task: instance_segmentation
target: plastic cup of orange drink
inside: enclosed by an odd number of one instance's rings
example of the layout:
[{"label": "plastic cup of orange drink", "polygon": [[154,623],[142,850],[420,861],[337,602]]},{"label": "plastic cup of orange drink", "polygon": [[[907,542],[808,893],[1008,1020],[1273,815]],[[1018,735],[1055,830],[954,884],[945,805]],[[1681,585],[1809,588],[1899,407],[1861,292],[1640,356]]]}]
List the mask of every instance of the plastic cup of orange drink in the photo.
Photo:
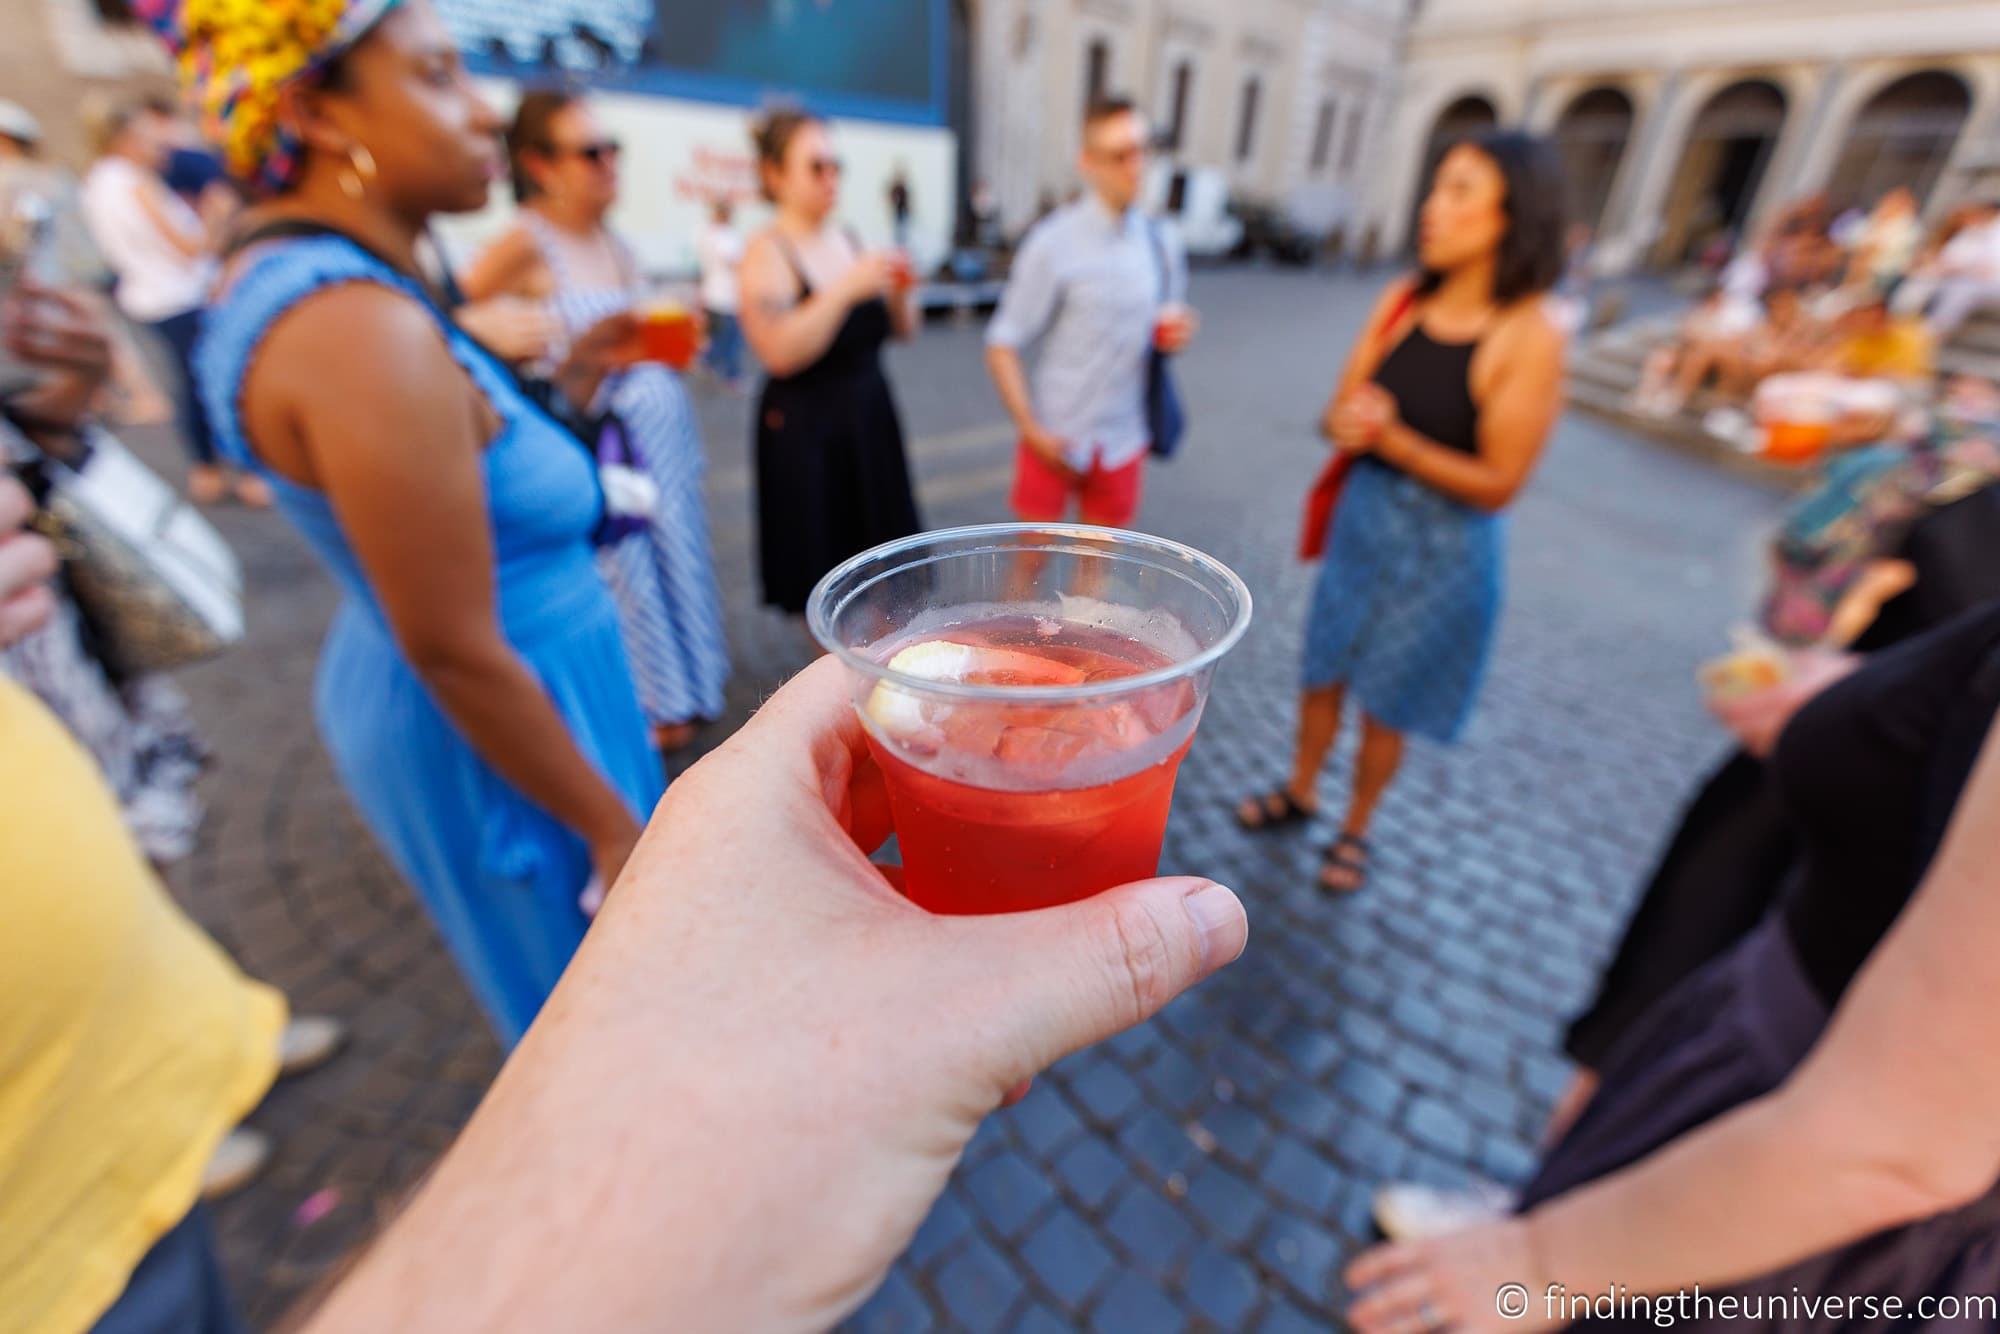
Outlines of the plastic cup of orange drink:
[{"label": "plastic cup of orange drink", "polygon": [[1830,420],[1775,420],[1767,424],[1763,451],[1764,457],[1774,462],[1793,464],[1808,462],[1818,457],[1828,446],[1832,438],[1833,426]]},{"label": "plastic cup of orange drink", "polygon": [[1221,562],[1188,546],[1133,532],[1080,525],[1000,524],[936,531],[888,544],[849,560],[822,579],[808,601],[808,623],[819,643],[846,663],[869,749],[884,776],[909,898],[935,913],[978,914],[1026,910],[1070,902],[1156,873],[1176,775],[1193,739],[1217,665],[1247,629],[1253,604],[1245,584]]},{"label": "plastic cup of orange drink", "polygon": [[666,289],[638,306],[637,359],[661,363],[683,373],[692,366],[701,349],[702,335],[693,297],[676,289]]},{"label": "plastic cup of orange drink", "polygon": [[1191,311],[1187,305],[1180,303],[1170,303],[1161,307],[1156,314],[1153,330],[1153,348],[1158,351],[1167,351],[1190,317]]}]

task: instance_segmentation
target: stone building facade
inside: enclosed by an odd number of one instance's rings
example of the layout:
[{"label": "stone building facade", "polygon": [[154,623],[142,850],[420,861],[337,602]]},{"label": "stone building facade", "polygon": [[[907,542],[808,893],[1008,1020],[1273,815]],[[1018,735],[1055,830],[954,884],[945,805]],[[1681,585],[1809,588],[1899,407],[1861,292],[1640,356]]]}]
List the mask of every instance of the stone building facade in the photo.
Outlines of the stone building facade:
[{"label": "stone building facade", "polygon": [[1082,108],[1094,88],[1130,95],[1147,111],[1162,139],[1164,159],[1172,166],[1219,171],[1233,196],[1285,207],[1323,228],[1358,214],[1376,170],[1375,152],[1395,107],[1397,54],[1407,0],[952,0],[967,41],[968,115],[959,135],[970,178],[987,182],[997,195],[1004,230],[1018,231],[1045,201],[1073,186]]},{"label": "stone building facade", "polygon": [[1466,130],[1502,122],[1555,135],[1569,166],[1572,212],[1595,227],[1608,267],[1676,263],[1718,233],[1743,234],[1794,197],[1823,192],[1837,208],[1870,203],[1894,184],[1912,185],[1934,214],[1983,184],[2000,146],[2000,7],[1989,0],[1478,0],[1423,0],[1410,22],[1401,65],[1401,93],[1377,159],[1382,163],[1365,215],[1389,248],[1406,238],[1426,167],[1442,142]]}]

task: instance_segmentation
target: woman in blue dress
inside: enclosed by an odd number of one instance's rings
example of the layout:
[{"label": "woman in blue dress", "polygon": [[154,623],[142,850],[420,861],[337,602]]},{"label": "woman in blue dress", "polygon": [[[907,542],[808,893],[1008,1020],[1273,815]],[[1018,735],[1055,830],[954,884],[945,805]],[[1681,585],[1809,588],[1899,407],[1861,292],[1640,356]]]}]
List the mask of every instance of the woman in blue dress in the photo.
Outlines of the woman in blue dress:
[{"label": "woman in blue dress", "polygon": [[1420,216],[1417,276],[1393,283],[1377,304],[1321,421],[1347,469],[1307,622],[1303,689],[1292,770],[1285,784],[1241,803],[1236,817],[1247,829],[1269,829],[1311,818],[1318,811],[1317,778],[1350,696],[1360,712],[1361,736],[1347,812],[1319,872],[1322,890],[1350,893],[1365,884],[1370,821],[1400,762],[1407,733],[1447,744],[1457,739],[1469,716],[1485,671],[1499,612],[1505,538],[1504,510],[1530,475],[1561,408],[1564,338],[1540,300],[1561,274],[1563,251],[1560,172],[1550,146],[1522,134],[1502,133],[1455,146],[1441,158]]},{"label": "woman in blue dress", "polygon": [[[657,498],[647,507],[643,528],[600,547],[599,562],[613,592],[644,711],[664,752],[689,745],[699,722],[720,716],[729,664],[702,489],[705,464],[694,411],[680,376],[663,364],[642,362],[608,376],[592,407],[616,415]],[[580,95],[560,90],[533,90],[522,96],[508,134],[514,193],[523,206],[515,225],[499,236],[460,276],[464,295],[474,303],[508,297],[544,304],[554,312],[563,342],[572,342],[609,315],[629,310],[646,295],[636,257],[605,221],[618,196],[619,143],[606,133]]]},{"label": "woman in blue dress", "polygon": [[[579,896],[617,877],[662,786],[610,598],[596,570],[589,538],[603,507],[590,456],[475,342],[451,324],[420,275],[418,244],[431,215],[479,208],[500,171],[499,118],[475,93],[443,25],[426,0],[349,0],[331,31],[316,32],[292,6],[189,6],[178,25],[197,93],[221,119],[231,168],[265,187],[211,311],[197,372],[224,449],[272,480],[281,505],[346,594],[324,647],[314,699],[321,731],[346,790],[425,905],[503,1040],[516,1041],[565,967],[588,924]],[[600,372],[581,354],[567,368],[572,390],[587,395]],[[232,51],[259,65],[254,79],[221,60]]]}]

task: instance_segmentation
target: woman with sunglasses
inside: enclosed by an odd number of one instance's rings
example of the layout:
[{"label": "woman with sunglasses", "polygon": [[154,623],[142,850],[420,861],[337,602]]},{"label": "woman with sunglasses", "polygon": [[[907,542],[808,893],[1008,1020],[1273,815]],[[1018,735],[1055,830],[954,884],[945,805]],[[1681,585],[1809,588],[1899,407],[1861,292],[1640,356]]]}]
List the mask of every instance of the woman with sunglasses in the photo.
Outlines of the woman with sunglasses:
[{"label": "woman with sunglasses", "polygon": [[823,120],[792,108],[767,114],[752,132],[764,194],[775,205],[775,218],[748,244],[741,272],[741,323],[748,342],[768,371],[755,426],[760,568],[765,602],[790,613],[802,613],[811,588],[831,567],[869,547],[922,530],[906,464],[901,423],[879,354],[889,337],[910,338],[917,329],[907,263],[894,253],[864,251],[850,232],[832,223],[839,196],[840,167]]},{"label": "woman with sunglasses", "polygon": [[[585,892],[615,880],[663,786],[610,598],[594,564],[590,538],[604,510],[588,453],[529,397],[502,364],[452,321],[419,264],[420,244],[433,215],[479,210],[502,169],[499,117],[477,93],[431,0],[150,1],[141,9],[182,47],[181,74],[220,131],[227,164],[260,194],[226,266],[197,357],[198,378],[225,453],[271,480],[280,507],[345,593],[323,648],[314,695],[320,732],[353,803],[422,901],[503,1041],[512,1045],[534,1017],[586,931]],[[589,400],[598,375],[562,376],[572,401]]]},{"label": "woman with sunglasses", "polygon": [[[689,745],[700,722],[720,715],[729,665],[702,490],[705,461],[693,408],[679,375],[663,364],[642,361],[606,377],[593,406],[617,416],[658,499],[646,508],[644,530],[599,547],[598,564],[612,590],[641,702],[660,750],[671,752]],[[645,297],[637,257],[605,221],[619,194],[618,143],[605,133],[586,101],[568,90],[531,90],[522,97],[507,135],[514,194],[522,206],[517,222],[480,255],[462,277],[464,295],[475,304],[505,297],[546,305],[557,317],[566,342]]]}]

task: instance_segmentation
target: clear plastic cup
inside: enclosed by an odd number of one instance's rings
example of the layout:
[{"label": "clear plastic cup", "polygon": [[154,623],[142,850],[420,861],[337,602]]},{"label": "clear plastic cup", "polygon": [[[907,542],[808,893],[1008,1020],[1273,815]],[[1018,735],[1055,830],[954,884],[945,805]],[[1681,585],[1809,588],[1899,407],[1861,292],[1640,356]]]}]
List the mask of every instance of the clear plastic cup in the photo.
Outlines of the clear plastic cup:
[{"label": "clear plastic cup", "polygon": [[657,284],[634,309],[639,321],[635,359],[658,362],[678,372],[685,372],[691,368],[704,344],[698,290],[685,282]]},{"label": "clear plastic cup", "polygon": [[1155,873],[1177,771],[1195,733],[1217,663],[1242,636],[1251,618],[1251,596],[1240,578],[1215,558],[1178,543],[1134,532],[1081,525],[1001,524],[936,531],[888,544],[849,560],[822,579],[808,602],[808,624],[818,641],[847,664],[868,746],[884,775],[909,898],[932,911],[955,914],[1018,911],[1070,902]]}]

